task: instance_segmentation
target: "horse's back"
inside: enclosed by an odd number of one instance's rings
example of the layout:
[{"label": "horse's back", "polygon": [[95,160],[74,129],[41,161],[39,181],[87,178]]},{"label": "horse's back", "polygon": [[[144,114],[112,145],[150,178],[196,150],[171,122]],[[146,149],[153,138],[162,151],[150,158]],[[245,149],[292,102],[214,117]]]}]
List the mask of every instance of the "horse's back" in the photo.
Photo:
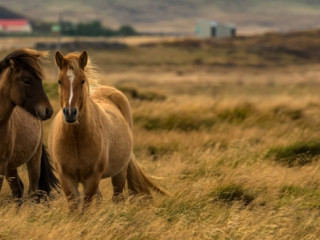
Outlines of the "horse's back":
[{"label": "horse's back", "polygon": [[16,106],[13,111],[11,118],[12,124],[12,129],[11,136],[13,139],[13,149],[12,156],[9,162],[9,168],[15,168],[21,165],[31,159],[39,150],[42,145],[42,136],[43,134],[42,129],[42,125],[41,121],[37,119],[29,113],[20,107]]},{"label": "horse's back", "polygon": [[124,94],[118,90],[112,87],[105,86],[101,86],[97,88],[96,88],[92,95],[91,96],[92,100],[93,100],[99,104],[103,109],[105,104],[106,105],[107,105],[111,103],[115,105],[118,108],[128,124],[131,130],[133,125],[131,112],[130,105],[128,100]]}]

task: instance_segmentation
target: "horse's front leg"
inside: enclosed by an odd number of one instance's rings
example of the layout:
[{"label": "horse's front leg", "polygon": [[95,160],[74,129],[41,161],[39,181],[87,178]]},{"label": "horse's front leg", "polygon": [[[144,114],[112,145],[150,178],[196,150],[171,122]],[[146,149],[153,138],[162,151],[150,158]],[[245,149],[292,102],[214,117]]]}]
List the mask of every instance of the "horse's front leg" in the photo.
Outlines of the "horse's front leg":
[{"label": "horse's front leg", "polygon": [[16,168],[14,169],[7,169],[6,175],[6,179],[9,184],[11,192],[13,198],[17,200],[19,204],[21,204],[21,200],[23,196],[24,187],[23,183],[18,174],[18,172]]},{"label": "horse's front leg", "polygon": [[83,183],[84,189],[84,200],[83,211],[85,211],[91,204],[94,196],[97,195],[99,199],[99,194],[101,195],[99,188],[99,184],[101,177],[101,173],[92,173],[89,177],[85,179]]},{"label": "horse's front leg", "polygon": [[7,169],[7,164],[9,163],[5,160],[7,159],[0,159],[0,191],[1,193],[2,184],[3,186],[3,181],[5,177]]},{"label": "horse's front leg", "polygon": [[70,212],[73,212],[78,209],[80,201],[79,196],[78,185],[78,181],[68,174],[67,173],[63,173],[59,176],[59,180],[63,189],[65,195],[69,204],[69,208]]},{"label": "horse's front leg", "polygon": [[40,196],[38,191],[39,189],[40,170],[41,168],[41,147],[37,152],[27,163],[28,176],[29,180],[29,184],[28,195],[32,198],[36,198],[36,201],[39,201]]}]

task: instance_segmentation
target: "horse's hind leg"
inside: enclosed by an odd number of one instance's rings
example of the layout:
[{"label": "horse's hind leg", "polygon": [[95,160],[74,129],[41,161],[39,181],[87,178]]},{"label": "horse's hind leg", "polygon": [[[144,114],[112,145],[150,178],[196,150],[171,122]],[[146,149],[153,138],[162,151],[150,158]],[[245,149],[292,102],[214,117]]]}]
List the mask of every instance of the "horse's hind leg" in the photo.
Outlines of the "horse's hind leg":
[{"label": "horse's hind leg", "polygon": [[17,169],[8,169],[6,173],[6,179],[9,184],[11,192],[13,198],[18,200],[20,202],[23,196],[24,187],[23,183],[19,177]]},{"label": "horse's hind leg", "polygon": [[126,180],[127,174],[127,167],[124,169],[119,173],[111,178],[112,183],[113,187],[113,192],[112,201],[116,203],[124,200],[123,192]]}]

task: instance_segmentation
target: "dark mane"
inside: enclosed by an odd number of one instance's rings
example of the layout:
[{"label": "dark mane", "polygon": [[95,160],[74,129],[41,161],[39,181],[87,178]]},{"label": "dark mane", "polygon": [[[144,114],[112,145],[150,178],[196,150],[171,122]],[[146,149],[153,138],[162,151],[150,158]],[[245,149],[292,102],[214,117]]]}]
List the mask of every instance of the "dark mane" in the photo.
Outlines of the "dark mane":
[{"label": "dark mane", "polygon": [[43,77],[43,70],[41,65],[40,64],[40,57],[46,56],[48,54],[45,52],[40,52],[35,50],[29,49],[18,49],[7,55],[0,63],[0,73],[2,73],[6,68],[10,67],[10,63],[11,59],[14,63],[14,64],[20,67],[32,72],[37,76],[42,79]]}]

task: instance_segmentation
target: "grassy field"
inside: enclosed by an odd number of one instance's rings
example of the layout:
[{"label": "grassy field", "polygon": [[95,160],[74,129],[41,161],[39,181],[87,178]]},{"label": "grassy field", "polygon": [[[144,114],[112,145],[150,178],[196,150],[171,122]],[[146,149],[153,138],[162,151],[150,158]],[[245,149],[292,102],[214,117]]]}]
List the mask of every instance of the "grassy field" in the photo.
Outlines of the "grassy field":
[{"label": "grassy field", "polygon": [[[101,83],[119,88],[128,95],[133,112],[134,126],[134,151],[138,160],[148,174],[155,177],[155,181],[171,194],[165,197],[155,194],[153,200],[130,199],[120,204],[113,204],[111,200],[112,187],[109,179],[101,181],[102,202],[94,204],[85,215],[68,214],[65,197],[55,192],[55,199],[48,203],[36,205],[27,201],[18,212],[5,183],[0,196],[0,239],[203,239],[319,239],[320,233],[320,117],[320,71],[316,50],[309,52],[310,47],[317,48],[312,36],[298,34],[284,39],[278,36],[267,36],[268,41],[264,38],[237,39],[223,42],[205,42],[183,41],[131,47],[120,51],[94,51],[89,49],[89,54],[101,70]],[[46,64],[47,76],[45,86],[57,113],[58,109],[58,94],[55,79],[56,70],[51,56]],[[23,166],[20,170],[23,180],[27,183],[26,171]],[[44,123],[46,136],[50,125],[50,120]]]}]

